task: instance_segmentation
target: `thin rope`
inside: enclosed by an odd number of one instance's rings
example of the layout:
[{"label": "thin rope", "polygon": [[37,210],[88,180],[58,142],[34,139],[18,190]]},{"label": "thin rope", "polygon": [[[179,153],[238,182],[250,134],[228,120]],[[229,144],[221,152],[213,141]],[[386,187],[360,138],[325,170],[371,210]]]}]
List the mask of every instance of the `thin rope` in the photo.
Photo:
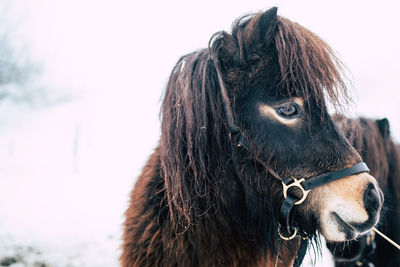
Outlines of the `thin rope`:
[{"label": "thin rope", "polygon": [[394,246],[398,249],[400,250],[400,245],[399,245],[391,239],[381,232],[374,227],[374,228],[371,229],[374,231],[385,239]]}]

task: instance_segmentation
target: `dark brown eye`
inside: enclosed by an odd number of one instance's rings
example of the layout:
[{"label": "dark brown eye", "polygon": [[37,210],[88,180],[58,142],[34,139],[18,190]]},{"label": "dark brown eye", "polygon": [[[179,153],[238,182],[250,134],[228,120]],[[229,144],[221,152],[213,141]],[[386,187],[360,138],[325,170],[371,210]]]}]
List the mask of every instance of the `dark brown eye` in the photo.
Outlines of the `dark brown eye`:
[{"label": "dark brown eye", "polygon": [[296,104],[294,103],[287,103],[280,106],[276,109],[276,110],[279,115],[285,118],[290,118],[296,116],[299,112],[298,113],[298,108]]}]

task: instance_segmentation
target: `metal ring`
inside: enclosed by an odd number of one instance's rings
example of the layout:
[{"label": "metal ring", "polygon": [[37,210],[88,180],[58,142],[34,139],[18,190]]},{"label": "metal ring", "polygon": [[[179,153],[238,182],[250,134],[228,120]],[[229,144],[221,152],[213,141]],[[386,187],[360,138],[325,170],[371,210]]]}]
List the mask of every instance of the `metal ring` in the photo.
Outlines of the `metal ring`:
[{"label": "metal ring", "polygon": [[285,240],[286,241],[294,239],[296,237],[298,230],[296,226],[294,229],[294,233],[290,236],[289,237],[283,236],[280,230],[280,224],[278,227],[278,233],[281,239]]},{"label": "metal ring", "polygon": [[294,182],[290,183],[292,184],[286,185],[282,180],[283,189],[283,193],[285,200],[287,197],[287,192],[289,188],[294,187],[298,187],[302,192],[302,198],[298,200],[298,201],[293,204],[298,205],[304,202],[307,197],[307,196],[310,191],[311,190],[305,190],[301,184],[301,183],[305,181],[304,177],[299,180],[298,180],[295,178],[293,178]]}]

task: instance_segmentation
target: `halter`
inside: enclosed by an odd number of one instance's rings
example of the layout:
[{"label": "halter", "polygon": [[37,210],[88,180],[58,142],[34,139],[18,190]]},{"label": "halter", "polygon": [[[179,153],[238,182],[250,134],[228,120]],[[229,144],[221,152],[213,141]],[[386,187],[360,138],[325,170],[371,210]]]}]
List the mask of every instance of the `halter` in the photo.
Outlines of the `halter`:
[{"label": "halter", "polygon": [[[294,238],[298,232],[298,228],[294,227],[295,228],[291,227],[291,214],[292,208],[296,205],[303,203],[307,196],[310,191],[315,188],[334,181],[345,177],[357,174],[364,172],[369,172],[369,168],[367,166],[364,162],[359,162],[352,166],[351,167],[335,171],[329,172],[316,176],[309,178],[306,180],[303,178],[299,179],[293,178],[282,178],[283,194],[285,199],[281,207],[281,213],[285,221],[286,230],[289,236],[284,236],[280,230],[279,233],[280,237],[285,240],[290,240]],[[302,194],[303,195],[299,198],[287,192],[291,188],[297,188],[301,190]]]},{"label": "halter", "polygon": [[[281,178],[275,171],[268,169],[272,175],[281,180],[283,188],[283,194],[285,199],[281,207],[281,214],[284,219],[284,225],[283,227],[286,231],[285,235],[281,230],[282,226],[278,226],[278,233],[281,239],[285,240],[289,240],[293,239],[297,236],[301,235],[305,241],[301,243],[294,266],[300,266],[302,260],[305,254],[307,246],[307,233],[300,233],[298,227],[292,227],[291,222],[294,216],[291,216],[291,212],[294,206],[303,203],[307,197],[308,193],[313,189],[317,187],[348,176],[370,171],[366,164],[364,162],[360,162],[348,168],[335,171],[328,172],[320,175],[305,179],[306,178],[297,179],[293,177],[287,178]],[[242,131],[234,122],[233,112],[231,107],[229,98],[226,90],[224,84],[219,63],[217,59],[213,57],[213,62],[216,69],[221,92],[222,102],[229,129],[229,137],[234,150],[234,147],[242,147],[248,150],[248,146],[246,140]],[[289,189],[296,188],[301,189],[302,196],[299,198],[290,194]],[[235,156],[232,158],[236,161]],[[261,161],[260,163],[265,166]]]}]

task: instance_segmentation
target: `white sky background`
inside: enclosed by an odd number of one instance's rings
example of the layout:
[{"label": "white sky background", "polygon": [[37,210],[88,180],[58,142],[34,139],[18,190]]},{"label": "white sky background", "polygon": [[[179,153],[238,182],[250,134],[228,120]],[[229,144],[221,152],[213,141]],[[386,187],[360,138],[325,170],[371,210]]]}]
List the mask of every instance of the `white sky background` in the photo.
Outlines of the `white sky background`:
[{"label": "white sky background", "polygon": [[[305,26],[319,35],[334,48],[351,71],[354,84],[354,94],[357,106],[353,109],[355,114],[389,118],[395,138],[400,141],[400,99],[398,79],[400,75],[400,1],[364,1],[215,1],[173,1],[71,0],[66,1],[44,0],[13,0],[9,14],[10,19],[20,23],[17,39],[28,46],[34,59],[44,64],[43,80],[51,91],[74,95],[77,101],[59,106],[34,110],[24,107],[11,108],[12,119],[8,110],[1,107],[0,158],[3,163],[0,173],[17,181],[13,183],[6,179],[0,184],[0,192],[11,207],[0,207],[0,227],[4,224],[15,232],[34,231],[38,238],[50,240],[63,239],[66,234],[82,235],[90,241],[99,231],[108,232],[113,227],[118,228],[122,221],[121,215],[126,206],[129,192],[137,175],[159,138],[159,101],[172,67],[181,55],[206,46],[212,34],[220,30],[229,30],[234,19],[246,13],[279,6],[278,13]],[[41,218],[45,218],[51,226],[43,228]],[[48,216],[61,210],[65,210],[66,215]],[[93,217],[100,221],[99,225],[93,225]],[[20,196],[28,196],[29,201],[21,200]],[[92,213],[84,223],[85,213]]]}]

